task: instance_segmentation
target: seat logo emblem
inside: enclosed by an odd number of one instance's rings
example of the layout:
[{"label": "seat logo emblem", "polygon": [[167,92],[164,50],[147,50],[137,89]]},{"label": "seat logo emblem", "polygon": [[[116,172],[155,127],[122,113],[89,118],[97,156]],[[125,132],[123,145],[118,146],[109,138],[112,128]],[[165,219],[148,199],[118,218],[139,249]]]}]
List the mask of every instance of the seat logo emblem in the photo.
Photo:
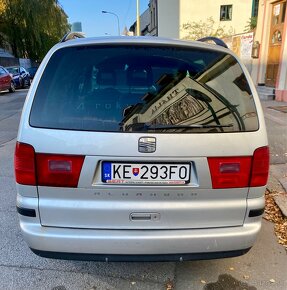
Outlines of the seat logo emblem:
[{"label": "seat logo emblem", "polygon": [[138,151],[142,153],[152,153],[156,151],[156,138],[152,137],[141,137],[139,140],[138,147]]}]

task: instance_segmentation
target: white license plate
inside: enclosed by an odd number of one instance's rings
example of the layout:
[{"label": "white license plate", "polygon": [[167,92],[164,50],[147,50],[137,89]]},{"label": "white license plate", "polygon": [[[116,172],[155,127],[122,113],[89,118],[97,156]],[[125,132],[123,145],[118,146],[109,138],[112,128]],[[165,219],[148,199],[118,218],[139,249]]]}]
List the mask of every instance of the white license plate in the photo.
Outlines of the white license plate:
[{"label": "white license plate", "polygon": [[190,180],[190,164],[188,163],[177,164],[169,163],[128,163],[108,162],[104,161],[106,162],[102,162],[102,181],[106,183],[121,184],[171,184],[175,185],[188,183]]}]

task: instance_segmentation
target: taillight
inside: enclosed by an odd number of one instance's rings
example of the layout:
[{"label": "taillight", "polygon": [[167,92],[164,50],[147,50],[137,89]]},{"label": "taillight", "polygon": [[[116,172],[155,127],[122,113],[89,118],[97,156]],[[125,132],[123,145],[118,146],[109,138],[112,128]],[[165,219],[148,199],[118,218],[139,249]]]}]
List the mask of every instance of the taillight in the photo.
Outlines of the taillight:
[{"label": "taillight", "polygon": [[250,174],[251,165],[252,157],[248,156],[242,157],[209,157],[208,160],[212,182],[212,186],[214,189],[225,188],[236,188],[247,187],[249,186]]},{"label": "taillight", "polygon": [[63,187],[77,187],[78,185],[79,178],[84,160],[85,156],[71,155],[48,154],[36,153],[32,145],[17,142],[15,152],[14,163],[16,182],[25,185]]},{"label": "taillight", "polygon": [[39,186],[67,187],[77,187],[84,159],[84,156],[68,155],[48,154],[44,154],[40,153],[36,154],[37,174],[37,182]]},{"label": "taillight", "polygon": [[27,185],[36,185],[35,159],[35,153],[34,149],[31,145],[17,142],[16,145],[14,159],[14,166],[16,182],[20,184]]},{"label": "taillight", "polygon": [[250,186],[253,187],[265,186],[267,184],[269,169],[269,149],[266,145],[266,147],[261,147],[255,150],[253,156],[252,168],[251,175]]},{"label": "taillight", "polygon": [[261,147],[255,150],[253,156],[233,157],[209,157],[208,160],[212,182],[212,187],[215,189],[225,188],[229,188],[254,187],[265,186],[267,182],[269,170],[269,149],[266,145],[266,147]]}]

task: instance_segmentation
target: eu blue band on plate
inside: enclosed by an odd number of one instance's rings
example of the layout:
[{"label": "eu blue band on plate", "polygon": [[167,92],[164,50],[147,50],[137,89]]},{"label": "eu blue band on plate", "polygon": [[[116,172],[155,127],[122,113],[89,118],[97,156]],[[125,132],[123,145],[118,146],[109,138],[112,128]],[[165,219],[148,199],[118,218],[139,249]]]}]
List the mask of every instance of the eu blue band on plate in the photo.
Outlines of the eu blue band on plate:
[{"label": "eu blue band on plate", "polygon": [[103,169],[102,176],[103,180],[111,180],[111,163],[107,162],[104,162],[103,165]]}]

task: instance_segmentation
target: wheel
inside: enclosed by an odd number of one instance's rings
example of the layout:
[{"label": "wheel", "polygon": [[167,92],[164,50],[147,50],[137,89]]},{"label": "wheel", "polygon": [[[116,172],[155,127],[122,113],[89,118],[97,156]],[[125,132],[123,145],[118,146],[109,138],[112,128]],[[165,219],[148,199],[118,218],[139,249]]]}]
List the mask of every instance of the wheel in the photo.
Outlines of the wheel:
[{"label": "wheel", "polygon": [[23,79],[19,79],[20,88],[24,89],[25,87],[25,81]]},{"label": "wheel", "polygon": [[11,93],[15,92],[15,85],[13,81],[11,81],[9,91]]}]

